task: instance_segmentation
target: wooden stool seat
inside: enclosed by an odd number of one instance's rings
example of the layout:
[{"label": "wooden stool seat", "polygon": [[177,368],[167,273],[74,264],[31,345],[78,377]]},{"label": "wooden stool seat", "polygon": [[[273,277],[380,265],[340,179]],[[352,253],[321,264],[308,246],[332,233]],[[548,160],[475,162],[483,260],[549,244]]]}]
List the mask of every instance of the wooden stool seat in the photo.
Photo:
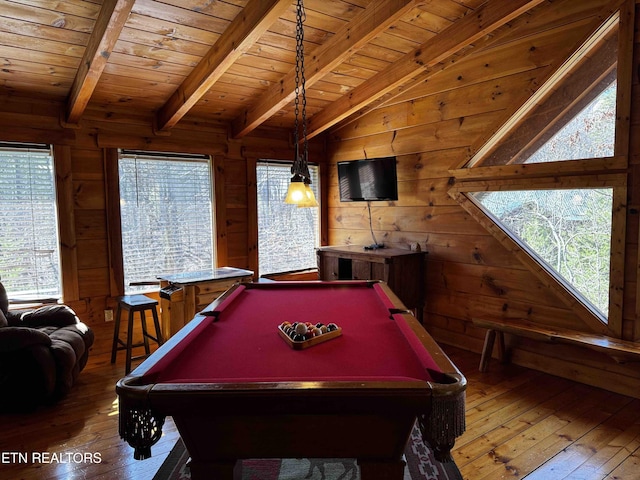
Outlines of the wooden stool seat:
[{"label": "wooden stool seat", "polygon": [[[158,301],[143,295],[127,295],[119,298],[115,321],[111,359],[111,363],[115,363],[117,350],[126,350],[126,364],[125,373],[128,374],[131,370],[131,361],[136,359],[145,358],[150,355],[149,339],[155,341],[159,346],[164,343],[159,322],[157,310]],[[139,312],[142,330],[142,342],[134,344],[132,339],[134,318],[134,312]],[[122,310],[128,310],[128,318],[127,337],[126,342],[120,339],[120,329]],[[152,312],[155,330],[155,336],[151,335],[147,329],[146,320],[146,311]],[[145,354],[140,356],[132,357],[132,349],[138,347],[145,347]]]}]

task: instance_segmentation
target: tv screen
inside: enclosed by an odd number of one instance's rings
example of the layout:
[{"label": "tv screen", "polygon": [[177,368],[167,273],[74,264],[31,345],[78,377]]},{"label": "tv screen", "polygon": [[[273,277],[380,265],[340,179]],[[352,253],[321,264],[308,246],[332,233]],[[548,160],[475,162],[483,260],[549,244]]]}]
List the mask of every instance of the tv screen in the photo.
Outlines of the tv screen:
[{"label": "tv screen", "polygon": [[398,200],[396,165],[396,157],[384,157],[379,158],[340,162],[337,163],[340,197],[342,202],[353,201]]}]

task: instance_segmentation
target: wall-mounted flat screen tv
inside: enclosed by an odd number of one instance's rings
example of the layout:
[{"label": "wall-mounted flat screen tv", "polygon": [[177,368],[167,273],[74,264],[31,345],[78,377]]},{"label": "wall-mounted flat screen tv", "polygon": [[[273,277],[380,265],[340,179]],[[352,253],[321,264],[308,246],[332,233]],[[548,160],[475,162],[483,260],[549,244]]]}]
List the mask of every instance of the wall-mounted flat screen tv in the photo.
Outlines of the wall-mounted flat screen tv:
[{"label": "wall-mounted flat screen tv", "polygon": [[396,164],[396,157],[384,157],[378,158],[337,162],[340,198],[341,202],[356,201],[397,200],[398,196]]}]

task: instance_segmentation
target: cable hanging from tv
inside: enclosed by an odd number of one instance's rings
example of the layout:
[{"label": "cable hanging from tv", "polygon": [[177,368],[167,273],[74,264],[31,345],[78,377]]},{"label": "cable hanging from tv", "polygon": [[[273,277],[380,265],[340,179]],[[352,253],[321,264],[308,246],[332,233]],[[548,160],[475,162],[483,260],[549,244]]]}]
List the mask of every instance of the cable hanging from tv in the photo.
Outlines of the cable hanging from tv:
[{"label": "cable hanging from tv", "polygon": [[378,243],[375,237],[372,225],[372,219],[370,201],[367,201],[368,210],[369,218],[370,229],[372,237],[374,243],[368,246],[364,247],[365,250],[373,250],[381,248],[385,248],[383,243]]}]

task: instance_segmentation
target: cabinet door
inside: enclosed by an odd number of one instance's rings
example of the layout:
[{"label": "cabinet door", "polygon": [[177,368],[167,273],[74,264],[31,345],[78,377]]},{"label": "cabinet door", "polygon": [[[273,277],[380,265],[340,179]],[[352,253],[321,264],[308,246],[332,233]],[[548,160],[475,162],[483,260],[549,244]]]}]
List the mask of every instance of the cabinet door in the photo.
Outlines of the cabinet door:
[{"label": "cabinet door", "polygon": [[387,263],[371,262],[371,275],[370,280],[381,280],[389,283],[389,264]]},{"label": "cabinet door", "polygon": [[319,267],[321,280],[326,281],[331,281],[339,279],[339,270],[338,259],[337,257],[321,254],[319,258],[320,259],[320,263]]},{"label": "cabinet door", "polygon": [[354,259],[352,262],[352,280],[372,280],[371,273],[371,263],[367,261],[357,260]]}]

